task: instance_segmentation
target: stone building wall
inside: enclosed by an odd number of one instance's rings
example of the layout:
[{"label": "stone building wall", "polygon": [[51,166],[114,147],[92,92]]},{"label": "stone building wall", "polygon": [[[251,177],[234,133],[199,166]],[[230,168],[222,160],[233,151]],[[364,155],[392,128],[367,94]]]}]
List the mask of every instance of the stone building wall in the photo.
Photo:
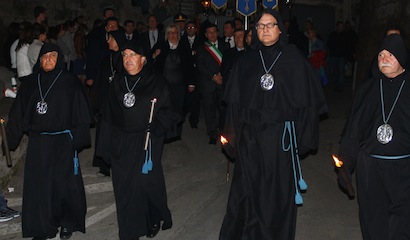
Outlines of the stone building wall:
[{"label": "stone building wall", "polygon": [[358,56],[358,67],[357,80],[359,84],[364,80],[369,70],[369,64],[376,55],[379,46],[382,40],[386,28],[391,25],[396,24],[400,26],[404,30],[403,34],[408,48],[410,47],[410,1],[406,0],[362,0],[361,5],[361,10],[360,14],[361,18],[358,33],[359,33]]}]

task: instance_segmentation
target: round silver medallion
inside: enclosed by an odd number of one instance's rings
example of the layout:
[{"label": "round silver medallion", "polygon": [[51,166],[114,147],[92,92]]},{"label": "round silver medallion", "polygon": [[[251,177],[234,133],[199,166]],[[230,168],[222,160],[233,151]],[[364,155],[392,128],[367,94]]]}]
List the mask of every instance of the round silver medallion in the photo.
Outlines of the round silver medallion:
[{"label": "round silver medallion", "polygon": [[386,123],[387,124],[382,124],[382,125],[378,127],[377,132],[377,139],[380,143],[385,144],[389,143],[392,139],[393,135],[393,129],[390,125]]},{"label": "round silver medallion", "polygon": [[260,79],[260,84],[262,89],[266,91],[268,91],[272,89],[274,85],[274,78],[271,74],[267,73],[265,73]]},{"label": "round silver medallion", "polygon": [[42,115],[46,113],[48,109],[48,106],[46,102],[44,101],[39,101],[38,103],[37,101],[36,112],[41,115]]},{"label": "round silver medallion", "polygon": [[129,92],[124,95],[123,103],[125,107],[129,108],[133,106],[134,106],[135,102],[135,95],[131,92]]}]

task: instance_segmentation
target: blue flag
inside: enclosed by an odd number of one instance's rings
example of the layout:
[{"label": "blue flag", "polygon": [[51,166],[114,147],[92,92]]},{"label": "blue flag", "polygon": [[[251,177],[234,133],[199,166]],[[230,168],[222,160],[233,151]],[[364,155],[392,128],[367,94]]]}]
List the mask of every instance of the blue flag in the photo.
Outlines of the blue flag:
[{"label": "blue flag", "polygon": [[217,9],[221,9],[223,7],[227,4],[227,0],[212,0],[212,3],[213,7]]},{"label": "blue flag", "polygon": [[237,0],[236,7],[237,12],[238,12],[244,16],[249,16],[255,13],[256,11],[256,7],[257,5],[256,0]]},{"label": "blue flag", "polygon": [[263,0],[263,6],[266,8],[270,9],[274,9],[277,5],[277,0]]}]

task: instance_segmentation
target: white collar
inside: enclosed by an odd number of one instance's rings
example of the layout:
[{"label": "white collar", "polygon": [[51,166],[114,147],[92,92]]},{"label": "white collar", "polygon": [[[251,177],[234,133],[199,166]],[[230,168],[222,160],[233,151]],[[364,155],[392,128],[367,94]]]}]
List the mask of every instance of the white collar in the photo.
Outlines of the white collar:
[{"label": "white collar", "polygon": [[169,42],[169,45],[171,50],[175,50],[178,46],[178,42],[177,44],[172,44],[174,43]]}]

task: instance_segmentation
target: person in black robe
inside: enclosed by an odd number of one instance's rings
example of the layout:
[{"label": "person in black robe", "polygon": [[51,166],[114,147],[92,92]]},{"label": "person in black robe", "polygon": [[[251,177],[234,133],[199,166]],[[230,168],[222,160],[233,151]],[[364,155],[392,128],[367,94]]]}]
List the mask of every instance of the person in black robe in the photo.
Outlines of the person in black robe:
[{"label": "person in black robe", "polygon": [[7,127],[7,132],[10,149],[16,149],[23,134],[28,134],[29,138],[25,163],[22,215],[22,229],[23,237],[35,237],[32,239],[44,239],[55,236],[60,226],[60,239],[68,239],[75,230],[85,233],[86,200],[82,177],[78,159],[78,152],[91,144],[89,127],[91,120],[91,112],[86,94],[83,86],[78,78],[64,68],[63,54],[58,46],[46,43],[42,46],[39,56],[39,70],[30,75],[27,80],[21,84],[18,94],[9,113],[9,121]]},{"label": "person in black robe", "polygon": [[[117,72],[121,72],[122,66],[122,58],[121,54],[120,49],[125,43],[127,41],[123,30],[115,30],[107,33],[108,38],[107,43],[110,50],[110,54],[102,61],[100,69],[98,74],[90,89],[90,98],[91,104],[96,121],[96,138],[95,145],[97,145],[98,141],[100,126],[100,122],[101,108],[106,98],[110,84],[113,80]],[[97,172],[97,176],[110,176],[110,171],[111,165],[109,159],[103,159],[99,157],[94,154],[93,162],[93,166],[99,168],[99,171]],[[95,150],[98,148],[96,146]]]},{"label": "person in black robe", "polygon": [[[112,169],[112,178],[116,203],[120,240],[137,239],[142,236],[153,237],[157,234],[161,226],[163,230],[171,228],[172,224],[171,214],[167,205],[167,197],[164,177],[161,162],[164,137],[167,130],[173,128],[180,119],[178,114],[172,111],[170,96],[165,79],[159,74],[154,72],[150,66],[146,64],[146,58],[142,47],[133,41],[129,41],[124,45],[122,53],[125,73],[116,75],[109,90],[106,103],[102,111],[101,128],[97,154],[105,159],[111,159]],[[149,140],[145,141],[148,134]]]},{"label": "person in black robe", "polygon": [[188,86],[192,85],[193,73],[193,60],[191,50],[180,43],[180,31],[176,24],[170,24],[166,29],[165,33],[166,39],[164,42],[157,43],[153,48],[154,54],[154,68],[163,74],[168,84],[173,110],[180,115],[181,121],[177,124],[177,128],[173,131],[169,132],[166,137],[166,142],[172,142],[176,140],[181,140],[181,138],[184,120],[184,104],[185,96],[188,91]]},{"label": "person in black robe", "polygon": [[[343,131],[339,152],[339,156],[349,174],[356,169],[360,221],[363,239],[378,240],[409,239],[410,233],[410,127],[408,123],[410,119],[410,85],[407,81],[410,77],[405,69],[407,58],[406,48],[402,37],[396,33],[385,37],[379,50],[376,64],[379,68],[373,67],[373,75],[359,88],[349,117]],[[340,175],[338,180],[342,188],[346,190],[346,182]]]},{"label": "person in black robe", "polygon": [[[273,10],[265,10],[257,21],[256,28],[253,32],[252,48],[242,54],[233,67],[225,92],[224,100],[227,104],[227,115],[224,136],[229,142],[223,146],[231,156],[235,155],[235,166],[227,208],[219,236],[220,240],[256,239],[261,240],[294,239],[296,225],[297,205],[303,203],[300,192],[307,187],[303,179],[298,156],[317,148],[319,136],[319,115],[328,110],[319,79],[307,60],[294,45],[288,45],[285,29],[279,13]],[[273,78],[274,82],[268,80]]]}]

